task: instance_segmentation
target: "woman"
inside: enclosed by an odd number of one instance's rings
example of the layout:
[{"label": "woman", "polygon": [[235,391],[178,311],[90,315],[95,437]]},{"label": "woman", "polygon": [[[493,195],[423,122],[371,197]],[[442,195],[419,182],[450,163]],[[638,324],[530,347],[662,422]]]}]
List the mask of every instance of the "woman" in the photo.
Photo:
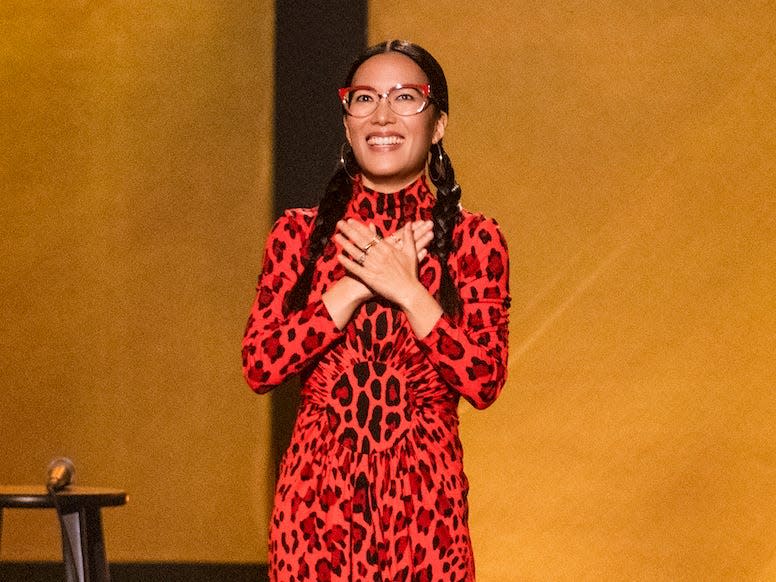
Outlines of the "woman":
[{"label": "woman", "polygon": [[[302,375],[302,396],[290,445],[281,463],[270,527],[270,574],[273,580],[474,580],[474,565],[468,529],[467,480],[464,474],[456,408],[461,395],[477,408],[485,408],[497,398],[506,377],[508,305],[508,262],[505,242],[494,221],[459,208],[461,191],[442,143],[448,117],[447,83],[441,67],[426,50],[407,42],[394,41],[370,48],[354,63],[340,93],[347,146],[318,208],[288,210],[275,224],[267,242],[263,269],[243,342],[243,368],[248,383],[256,392],[265,393],[296,373]],[[426,167],[437,193],[427,186]]]}]

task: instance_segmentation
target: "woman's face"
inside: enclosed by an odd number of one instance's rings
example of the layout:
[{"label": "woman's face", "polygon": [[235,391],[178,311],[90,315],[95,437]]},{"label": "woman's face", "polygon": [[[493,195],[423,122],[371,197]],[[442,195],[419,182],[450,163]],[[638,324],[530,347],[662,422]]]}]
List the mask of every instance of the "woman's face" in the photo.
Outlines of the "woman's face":
[{"label": "woman's face", "polygon": [[[377,108],[371,115],[361,118],[344,115],[345,133],[361,169],[364,185],[380,192],[394,192],[413,182],[424,172],[430,146],[443,137],[447,119],[446,113],[438,111],[432,104],[420,113],[410,116],[397,115],[389,107],[386,99],[382,99]],[[396,52],[390,52],[371,57],[357,69],[351,84],[371,86],[381,95],[398,84],[424,84],[429,82],[424,72],[412,59]]]}]

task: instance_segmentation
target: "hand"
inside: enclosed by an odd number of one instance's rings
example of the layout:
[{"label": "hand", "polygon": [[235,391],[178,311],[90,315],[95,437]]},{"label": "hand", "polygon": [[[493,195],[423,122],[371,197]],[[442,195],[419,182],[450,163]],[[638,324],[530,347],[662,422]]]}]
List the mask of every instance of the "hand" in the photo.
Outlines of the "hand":
[{"label": "hand", "polygon": [[[421,263],[428,254],[427,248],[433,239],[433,222],[429,220],[418,220],[410,223],[417,256],[417,262]],[[345,220],[338,223],[339,232],[334,237],[341,245],[350,239],[343,238],[338,238],[338,235],[344,234],[343,227],[347,229],[350,225],[350,232],[355,234],[358,238],[359,232],[353,229],[359,229],[361,236],[362,242],[365,246],[368,240],[372,240],[376,235],[376,227],[372,224],[367,225],[369,232],[365,233],[362,227],[365,226],[352,219]],[[402,235],[403,229],[400,229],[384,239],[401,249],[403,245],[403,239]],[[358,245],[358,240],[349,240],[359,248],[364,248]],[[361,255],[359,253],[350,258],[357,258]]]},{"label": "hand", "polygon": [[433,223],[429,221],[419,221],[408,223],[398,231],[385,239],[378,237],[374,224],[366,225],[352,219],[338,222],[338,232],[333,236],[345,252],[337,257],[339,261],[349,273],[356,277],[374,292],[404,307],[403,302],[422,288],[417,277],[418,263],[428,255],[427,247],[433,238]]}]

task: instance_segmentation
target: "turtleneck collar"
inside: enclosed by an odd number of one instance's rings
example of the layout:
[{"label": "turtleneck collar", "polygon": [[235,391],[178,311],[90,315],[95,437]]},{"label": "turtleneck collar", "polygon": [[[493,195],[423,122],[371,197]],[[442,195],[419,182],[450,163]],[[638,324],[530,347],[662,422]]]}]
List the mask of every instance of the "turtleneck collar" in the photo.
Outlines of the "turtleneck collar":
[{"label": "turtleneck collar", "polygon": [[421,175],[418,179],[398,191],[388,193],[376,191],[364,185],[362,179],[359,174],[354,181],[354,191],[350,206],[353,213],[360,216],[365,221],[371,221],[379,217],[385,218],[398,219],[399,225],[409,221],[430,219],[435,199],[427,184],[425,175]]}]

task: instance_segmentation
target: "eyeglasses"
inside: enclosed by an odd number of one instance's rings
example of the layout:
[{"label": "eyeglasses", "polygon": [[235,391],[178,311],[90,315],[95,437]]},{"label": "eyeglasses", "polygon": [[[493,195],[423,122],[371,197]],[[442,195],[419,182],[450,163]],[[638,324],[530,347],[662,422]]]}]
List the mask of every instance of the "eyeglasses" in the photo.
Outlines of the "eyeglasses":
[{"label": "eyeglasses", "polygon": [[346,113],[354,117],[367,117],[376,111],[381,100],[385,98],[391,111],[402,116],[410,116],[415,115],[423,111],[431,101],[429,84],[401,84],[395,86],[385,93],[378,93],[374,88],[367,86],[356,86],[339,89],[339,96]]}]

